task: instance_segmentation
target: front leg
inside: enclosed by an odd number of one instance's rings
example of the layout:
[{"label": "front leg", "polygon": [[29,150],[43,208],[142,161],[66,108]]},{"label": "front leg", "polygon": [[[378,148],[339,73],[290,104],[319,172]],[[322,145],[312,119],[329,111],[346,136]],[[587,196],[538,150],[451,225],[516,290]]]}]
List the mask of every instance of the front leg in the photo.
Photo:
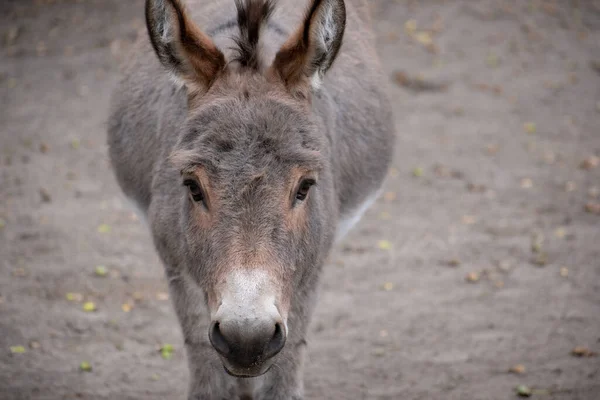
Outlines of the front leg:
[{"label": "front leg", "polygon": [[234,378],[228,375],[224,370],[220,360],[216,356],[209,342],[204,343],[194,344],[186,344],[186,348],[190,377],[188,392],[188,400],[225,400],[238,399],[238,392],[236,383]]},{"label": "front leg", "polygon": [[304,400],[303,371],[306,349],[306,341],[300,340],[295,343],[287,343],[284,349],[278,357],[277,361],[264,377],[264,381],[259,392],[256,395],[256,400]]}]

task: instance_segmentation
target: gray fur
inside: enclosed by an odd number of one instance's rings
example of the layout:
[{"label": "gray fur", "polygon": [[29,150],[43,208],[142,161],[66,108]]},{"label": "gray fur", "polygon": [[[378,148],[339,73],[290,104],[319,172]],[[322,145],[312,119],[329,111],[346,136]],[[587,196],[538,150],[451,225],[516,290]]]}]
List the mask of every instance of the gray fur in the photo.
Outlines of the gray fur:
[{"label": "gray fur", "polygon": [[[346,1],[346,27],[344,43],[319,89],[310,94],[310,99],[282,96],[280,87],[268,80],[261,67],[255,70],[240,69],[231,63],[205,92],[192,100],[186,87],[176,86],[155,54],[148,38],[142,38],[125,66],[123,78],[114,93],[108,128],[108,140],[111,159],[117,179],[123,191],[146,214],[156,248],[164,264],[172,298],[186,343],[190,373],[189,399],[235,399],[241,396],[258,400],[303,398],[302,372],[307,328],[313,310],[318,276],[334,240],[337,223],[351,217],[364,201],[380,188],[392,156],[394,136],[389,104],[382,88],[384,83],[373,44],[366,1]],[[207,336],[211,317],[206,296],[218,286],[218,273],[227,273],[229,260],[224,256],[235,245],[241,246],[235,255],[235,261],[251,259],[260,248],[268,248],[275,275],[291,297],[286,345],[275,358],[276,365],[263,375],[253,378],[237,378],[227,375]],[[219,31],[212,39],[228,61],[240,53],[229,49],[238,27],[228,22],[237,18],[233,0],[188,1],[188,13],[204,32]],[[283,223],[290,212],[280,202],[292,170],[299,165],[319,176],[305,203],[307,219],[291,231]],[[214,225],[201,229],[196,225],[197,215],[210,212],[196,209],[182,183],[181,171],[202,164],[219,205]],[[285,28],[298,25],[303,8],[294,0],[279,4],[270,24]],[[286,38],[268,27],[261,31],[262,66],[268,66]],[[329,17],[323,24],[331,33],[336,31]],[[339,0],[323,0],[329,8]],[[149,0],[160,7],[165,0]],[[161,26],[159,31],[164,32],[170,27]]]}]

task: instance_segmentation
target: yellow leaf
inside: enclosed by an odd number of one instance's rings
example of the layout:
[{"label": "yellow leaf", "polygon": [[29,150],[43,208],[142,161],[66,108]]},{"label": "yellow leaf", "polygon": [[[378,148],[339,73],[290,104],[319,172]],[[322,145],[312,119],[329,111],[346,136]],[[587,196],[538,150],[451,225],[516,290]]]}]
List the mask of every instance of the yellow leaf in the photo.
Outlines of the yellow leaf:
[{"label": "yellow leaf", "polygon": [[388,250],[392,248],[392,245],[390,241],[386,240],[382,240],[378,242],[378,247],[383,250]]},{"label": "yellow leaf", "polygon": [[21,354],[26,352],[26,350],[24,346],[19,345],[17,346],[11,346],[10,349],[11,353],[16,354]]},{"label": "yellow leaf", "polygon": [[91,312],[96,311],[96,306],[94,302],[88,301],[89,302],[85,302],[82,307],[85,312]]},{"label": "yellow leaf", "polygon": [[111,229],[110,225],[106,224],[100,224],[97,229],[99,233],[108,233],[112,230]]}]

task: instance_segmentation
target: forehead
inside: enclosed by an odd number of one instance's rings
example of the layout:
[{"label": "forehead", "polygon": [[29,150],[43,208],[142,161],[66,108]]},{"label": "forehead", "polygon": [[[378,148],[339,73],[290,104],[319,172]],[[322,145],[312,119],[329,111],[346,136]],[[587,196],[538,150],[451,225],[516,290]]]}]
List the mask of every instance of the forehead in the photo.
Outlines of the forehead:
[{"label": "forehead", "polygon": [[225,100],[220,100],[198,110],[187,122],[174,156],[177,166],[182,170],[199,166],[204,167],[209,175],[226,179],[245,178],[258,174],[275,175],[286,173],[293,169],[298,170],[317,171],[322,168],[323,154],[323,137],[314,127],[313,123],[303,111],[275,99],[264,97],[254,97],[248,92],[242,91],[239,96]]}]

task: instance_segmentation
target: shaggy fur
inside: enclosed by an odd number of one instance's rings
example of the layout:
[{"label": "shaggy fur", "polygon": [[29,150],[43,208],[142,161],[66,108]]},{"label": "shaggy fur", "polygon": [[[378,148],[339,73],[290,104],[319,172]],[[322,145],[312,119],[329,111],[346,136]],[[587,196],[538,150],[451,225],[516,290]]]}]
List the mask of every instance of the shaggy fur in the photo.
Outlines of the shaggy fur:
[{"label": "shaggy fur", "polygon": [[[172,300],[185,338],[190,372],[189,399],[303,399],[302,373],[308,323],[313,310],[318,276],[343,221],[356,221],[355,215],[381,186],[392,156],[394,136],[389,104],[382,88],[384,83],[368,25],[368,8],[362,0],[312,0],[303,17],[295,0],[278,4],[281,13],[272,13],[271,1],[238,1],[236,8],[231,0],[190,0],[186,10],[180,0],[147,0],[146,10],[149,38],[142,38],[126,64],[123,79],[115,91],[107,132],[111,161],[121,189],[145,213],[169,283]],[[275,286],[275,303],[287,327],[286,345],[274,358],[257,362],[254,378],[237,378],[227,375],[221,359],[208,341],[208,329],[220,304],[229,276],[252,271],[264,272]],[[316,182],[304,200],[296,199],[300,187],[305,180]],[[194,181],[202,192],[202,200],[197,202],[183,182]],[[181,84],[174,84],[171,75]]]}]

